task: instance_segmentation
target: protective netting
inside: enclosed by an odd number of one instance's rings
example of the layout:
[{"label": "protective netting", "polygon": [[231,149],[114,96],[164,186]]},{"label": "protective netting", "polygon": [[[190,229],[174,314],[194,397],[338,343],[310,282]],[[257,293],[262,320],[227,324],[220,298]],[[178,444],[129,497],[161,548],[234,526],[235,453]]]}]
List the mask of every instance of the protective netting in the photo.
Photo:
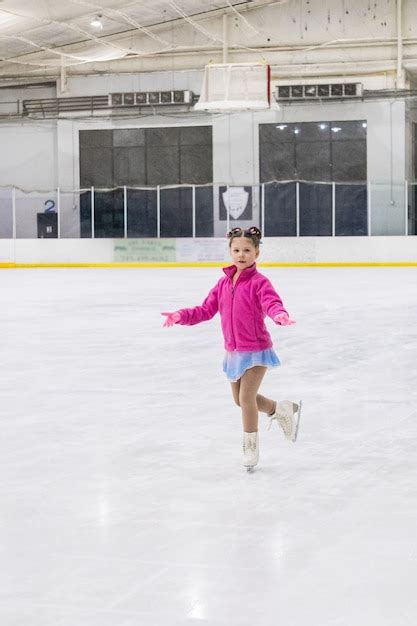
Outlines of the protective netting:
[{"label": "protective netting", "polygon": [[285,237],[310,236],[415,235],[416,227],[417,183],[336,183],[308,181],[271,181],[256,185],[190,185],[147,187],[120,187],[113,189],[85,189],[69,191],[54,190],[29,192],[10,187],[0,189],[0,238],[108,238],[141,237],[145,238],[194,237],[218,237],[234,226],[248,227],[254,224],[261,226],[264,235]]}]

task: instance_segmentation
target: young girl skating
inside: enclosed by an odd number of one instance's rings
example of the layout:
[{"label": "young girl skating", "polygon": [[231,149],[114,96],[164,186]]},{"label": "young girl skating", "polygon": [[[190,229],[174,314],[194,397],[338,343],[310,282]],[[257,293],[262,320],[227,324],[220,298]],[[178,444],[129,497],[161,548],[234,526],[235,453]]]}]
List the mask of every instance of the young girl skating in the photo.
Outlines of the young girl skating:
[{"label": "young girl skating", "polygon": [[236,404],[241,407],[243,426],[243,465],[250,471],[258,462],[259,456],[258,433],[258,411],[265,413],[270,417],[270,425],[275,418],[280,425],[287,439],[295,441],[297,436],[301,409],[301,401],[297,404],[287,400],[279,402],[260,395],[258,391],[267,368],[279,366],[280,362],[272,347],[271,338],[263,320],[267,315],[278,325],[287,326],[295,323],[288,315],[279,296],[268,279],[256,270],[256,261],[260,252],[261,231],[254,226],[246,230],[235,228],[227,234],[233,264],[223,269],[224,275],[211,290],[201,306],[162,313],[166,318],[164,326],[170,327],[175,324],[192,325],[209,320],[219,311],[226,352],[222,368],[231,384],[233,398]]}]

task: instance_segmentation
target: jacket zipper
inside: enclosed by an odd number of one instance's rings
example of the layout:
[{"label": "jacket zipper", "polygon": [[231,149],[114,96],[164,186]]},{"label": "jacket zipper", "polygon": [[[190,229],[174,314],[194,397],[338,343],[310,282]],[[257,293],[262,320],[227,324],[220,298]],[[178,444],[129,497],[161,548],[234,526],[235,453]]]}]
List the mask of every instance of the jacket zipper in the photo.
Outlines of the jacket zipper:
[{"label": "jacket zipper", "polygon": [[233,277],[231,280],[232,289],[231,292],[232,296],[231,311],[231,329],[233,341],[234,349],[235,352],[236,350],[236,343],[233,325],[233,318],[234,298],[235,292],[237,281],[238,283],[239,278],[237,279],[235,284],[233,284]]}]

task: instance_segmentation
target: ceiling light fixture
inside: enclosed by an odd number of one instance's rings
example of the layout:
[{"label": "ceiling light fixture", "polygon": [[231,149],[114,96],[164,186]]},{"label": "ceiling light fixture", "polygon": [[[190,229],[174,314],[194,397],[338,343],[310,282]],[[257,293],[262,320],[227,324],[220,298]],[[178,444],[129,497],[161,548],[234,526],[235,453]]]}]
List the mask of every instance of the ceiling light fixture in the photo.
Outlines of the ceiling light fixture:
[{"label": "ceiling light fixture", "polygon": [[90,25],[94,28],[98,29],[102,29],[103,27],[102,19],[102,15],[99,14],[91,20]]}]

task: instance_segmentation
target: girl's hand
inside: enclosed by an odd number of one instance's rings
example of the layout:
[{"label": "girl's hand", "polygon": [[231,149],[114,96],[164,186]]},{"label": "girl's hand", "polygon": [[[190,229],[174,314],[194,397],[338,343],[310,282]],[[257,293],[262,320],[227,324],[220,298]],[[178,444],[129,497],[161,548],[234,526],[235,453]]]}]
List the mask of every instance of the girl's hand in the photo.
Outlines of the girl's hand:
[{"label": "girl's hand", "polygon": [[170,327],[179,322],[181,318],[181,314],[177,311],[175,312],[162,312],[161,315],[165,315],[166,319],[163,325],[163,327]]},{"label": "girl's hand", "polygon": [[295,321],[290,319],[287,313],[280,313],[274,317],[273,320],[276,324],[286,326],[291,325],[296,323]]}]

